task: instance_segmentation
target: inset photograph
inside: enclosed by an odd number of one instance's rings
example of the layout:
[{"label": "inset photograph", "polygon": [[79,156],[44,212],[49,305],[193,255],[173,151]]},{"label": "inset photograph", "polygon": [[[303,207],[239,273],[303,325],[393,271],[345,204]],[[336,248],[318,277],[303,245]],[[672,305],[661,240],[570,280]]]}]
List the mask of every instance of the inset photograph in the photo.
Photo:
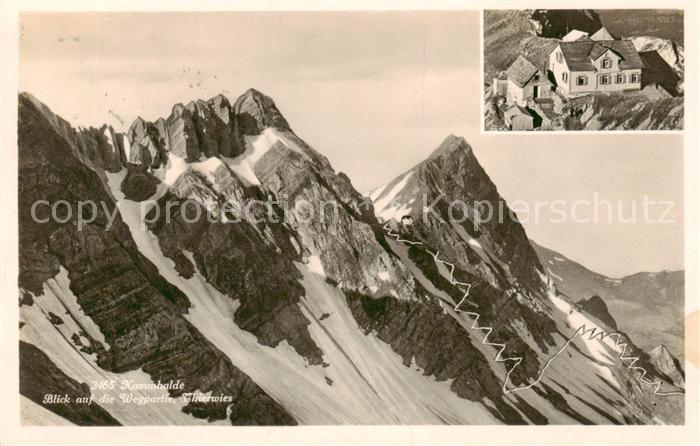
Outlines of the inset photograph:
[{"label": "inset photograph", "polygon": [[[625,133],[593,139],[582,133],[482,136],[480,95],[462,95],[480,81],[480,11],[354,11],[22,12],[18,21],[17,162],[3,165],[16,179],[16,223],[2,225],[17,239],[16,277],[9,277],[7,308],[15,313],[16,355],[6,368],[19,376],[7,394],[16,398],[14,417],[21,426],[125,426],[161,427],[192,426],[198,437],[220,434],[217,426],[258,426],[304,439],[315,426],[362,426],[609,425],[685,425],[695,370],[685,359],[685,270],[685,242],[695,228],[685,223],[685,164],[683,133]],[[534,34],[498,45],[509,81],[494,103],[496,117],[508,112],[510,126],[538,113],[537,129],[559,122],[606,122],[608,110],[574,118],[567,114],[583,100],[636,101],[664,117],[683,97],[648,98],[642,90],[570,95],[550,80],[544,57],[561,46],[561,39]],[[612,66],[639,66],[637,51],[625,40],[594,40],[599,15],[580,13],[582,23],[507,11],[502,21],[553,36],[555,26],[590,34],[586,45],[607,45],[600,57]],[[650,119],[622,101],[625,119]],[[646,76],[643,68],[624,69],[624,76]],[[281,432],[276,426],[308,426]],[[585,70],[565,71],[571,80]],[[555,427],[537,435],[559,435]],[[553,117],[543,122],[547,105]]]},{"label": "inset photograph", "polygon": [[649,130],[682,130],[684,113],[683,83],[684,77],[683,10],[485,10],[483,20],[484,131],[508,131]]}]

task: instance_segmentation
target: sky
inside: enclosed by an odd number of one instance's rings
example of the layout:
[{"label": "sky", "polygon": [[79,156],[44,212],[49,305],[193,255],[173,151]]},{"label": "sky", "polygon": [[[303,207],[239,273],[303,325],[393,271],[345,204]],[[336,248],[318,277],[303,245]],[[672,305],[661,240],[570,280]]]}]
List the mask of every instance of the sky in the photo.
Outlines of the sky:
[{"label": "sky", "polygon": [[[107,123],[124,132],[137,116],[150,120],[168,116],[174,104],[223,93],[232,100],[252,87],[272,97],[297,134],[330,159],[335,169],[346,173],[359,191],[366,192],[389,181],[425,158],[449,134],[464,136],[508,203],[521,200],[533,209],[535,202],[592,200],[594,195],[621,207],[626,217],[636,207],[638,223],[607,223],[553,222],[545,218],[523,222],[529,236],[539,243],[560,252],[594,270],[615,278],[644,270],[683,269],[683,151],[681,134],[540,134],[534,135],[480,134],[480,28],[478,11],[417,12],[391,12],[71,13],[24,13],[21,18],[20,63],[20,90],[30,92],[73,125],[98,126]],[[676,202],[662,223],[640,223],[644,195],[655,201]],[[651,205],[651,216],[659,221],[665,205]],[[592,217],[592,207],[579,207],[579,214]]]}]

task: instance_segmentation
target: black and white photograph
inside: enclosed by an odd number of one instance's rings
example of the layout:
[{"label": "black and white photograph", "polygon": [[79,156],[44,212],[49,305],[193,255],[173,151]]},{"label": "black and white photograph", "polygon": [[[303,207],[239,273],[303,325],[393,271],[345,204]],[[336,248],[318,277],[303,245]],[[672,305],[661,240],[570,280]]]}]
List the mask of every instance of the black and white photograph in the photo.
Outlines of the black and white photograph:
[{"label": "black and white photograph", "polygon": [[15,17],[17,82],[2,86],[11,95],[2,99],[12,143],[2,149],[7,184],[3,193],[3,365],[3,424],[13,426],[2,444],[67,443],[338,443],[359,441],[400,444],[450,443],[517,444],[542,438],[562,444],[609,431],[610,439],[627,437],[630,425],[674,429],[681,444],[697,423],[697,190],[696,128],[684,130],[684,101],[697,87],[684,88],[684,22],[690,9],[480,9],[475,7],[383,9],[254,10],[156,10],[150,10],[18,10]]},{"label": "black and white photograph", "polygon": [[602,10],[551,9],[547,10],[485,10],[483,27],[484,93],[484,130],[489,131],[518,131],[539,130],[546,131],[605,130],[682,130],[684,117],[684,63],[683,10],[654,9]]}]

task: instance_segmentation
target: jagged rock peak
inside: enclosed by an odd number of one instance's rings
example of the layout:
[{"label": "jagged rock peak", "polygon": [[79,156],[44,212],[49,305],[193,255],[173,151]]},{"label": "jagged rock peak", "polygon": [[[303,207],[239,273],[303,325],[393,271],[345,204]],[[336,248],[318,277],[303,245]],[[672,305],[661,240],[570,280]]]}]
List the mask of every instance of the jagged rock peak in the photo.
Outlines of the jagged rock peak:
[{"label": "jagged rock peak", "polygon": [[226,105],[226,106],[230,105],[230,101],[228,99],[223,93],[220,93],[216,95],[207,100],[207,103],[211,105],[215,105],[220,106]]},{"label": "jagged rock peak", "polygon": [[246,135],[255,135],[260,133],[266,128],[274,128],[291,131],[288,123],[279,110],[272,98],[255,89],[251,88],[238,98],[234,105],[234,112],[238,119],[241,132]]},{"label": "jagged rock peak", "polygon": [[450,154],[456,151],[463,151],[466,153],[470,153],[472,149],[463,137],[452,135],[448,135],[445,139],[430,155],[427,159],[432,159],[440,157],[446,154]]},{"label": "jagged rock peak", "polygon": [[127,133],[132,143],[134,142],[134,135],[142,135],[145,133],[147,126],[147,122],[139,115],[133,122],[129,128]]},{"label": "jagged rock peak", "polygon": [[185,106],[181,103],[176,103],[172,108],[171,113],[171,117],[180,117],[185,109]]}]

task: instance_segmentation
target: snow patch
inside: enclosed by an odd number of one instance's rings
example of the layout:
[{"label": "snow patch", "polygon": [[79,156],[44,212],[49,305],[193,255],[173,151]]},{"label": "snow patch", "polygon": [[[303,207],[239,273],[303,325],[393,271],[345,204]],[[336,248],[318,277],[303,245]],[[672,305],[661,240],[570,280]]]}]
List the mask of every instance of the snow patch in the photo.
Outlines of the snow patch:
[{"label": "snow patch", "polygon": [[103,131],[103,135],[104,135],[107,141],[107,142],[111,149],[113,153],[117,152],[115,148],[116,147],[112,138],[111,132],[108,126]]},{"label": "snow patch", "polygon": [[165,169],[162,182],[168,186],[172,187],[180,176],[187,171],[187,165],[186,160],[182,158],[177,156],[172,153],[168,153],[168,161],[165,167]]},{"label": "snow patch", "polygon": [[385,189],[386,189],[387,185],[386,185],[373,189],[367,196],[373,202],[382,194]]},{"label": "snow patch", "polygon": [[299,254],[301,253],[301,249],[298,243],[294,237],[290,237],[290,241],[294,248],[297,254]]},{"label": "snow patch", "polygon": [[405,204],[394,202],[396,197],[406,186],[408,181],[412,176],[414,172],[413,171],[409,171],[395,184],[389,192],[374,202],[375,215],[386,221],[387,220],[396,219],[412,212],[412,208],[409,206],[415,201],[414,199]]},{"label": "snow patch", "polygon": [[[412,361],[409,367],[404,365],[401,357],[372,333],[364,334],[351,312],[341,291],[329,285],[316,275],[299,265],[304,277],[303,282],[306,294],[302,299],[301,306],[304,313],[312,322],[309,328],[311,336],[324,353],[324,361],[330,364],[327,368],[309,367],[307,374],[317,374],[319,382],[323,373],[333,380],[334,384],[323,392],[341,407],[338,411],[323,415],[339,419],[342,423],[363,424],[368,422],[375,424],[489,424],[497,422],[482,404],[459,398],[450,388],[453,380],[437,381],[434,377],[424,375],[425,371]],[[334,316],[320,321],[314,315],[331,314]]]},{"label": "snow patch", "polygon": [[123,181],[127,174],[127,169],[123,169],[118,172],[114,173],[107,171],[105,173],[107,180],[107,185],[115,201],[123,198],[125,196],[121,190],[121,185]]},{"label": "snow patch", "polygon": [[124,149],[124,152],[127,163],[131,162],[131,145],[129,140],[126,134],[120,134],[121,138],[122,145]]},{"label": "snow patch", "polygon": [[192,169],[198,172],[204,176],[210,184],[212,184],[217,191],[218,189],[215,174],[220,167],[225,165],[223,161],[217,157],[209,157],[203,161],[197,162],[190,165]]},{"label": "snow patch", "polygon": [[552,273],[551,269],[547,268],[547,271],[549,275],[563,282],[564,280],[563,278],[557,275],[553,272]]},{"label": "snow patch", "polygon": [[[572,304],[560,297],[550,293],[549,298],[554,303],[555,307],[565,314],[565,318],[569,327],[575,330],[583,326],[587,329],[595,328],[597,332],[604,332],[602,328],[576,309]],[[614,341],[609,338],[605,338],[602,342],[597,339],[589,339],[588,334],[578,337],[583,343],[590,355],[600,363],[608,365],[613,365],[612,359],[604,345],[604,344],[613,349],[617,349]]]},{"label": "snow patch", "polygon": [[326,277],[325,273],[320,257],[316,255],[309,256],[307,265],[309,270],[325,278]]},{"label": "snow patch", "polygon": [[38,404],[23,395],[20,395],[20,421],[23,426],[75,426],[73,423]]},{"label": "snow patch", "polygon": [[475,239],[474,238],[470,238],[467,243],[473,247],[480,249],[483,249],[482,245]]}]

